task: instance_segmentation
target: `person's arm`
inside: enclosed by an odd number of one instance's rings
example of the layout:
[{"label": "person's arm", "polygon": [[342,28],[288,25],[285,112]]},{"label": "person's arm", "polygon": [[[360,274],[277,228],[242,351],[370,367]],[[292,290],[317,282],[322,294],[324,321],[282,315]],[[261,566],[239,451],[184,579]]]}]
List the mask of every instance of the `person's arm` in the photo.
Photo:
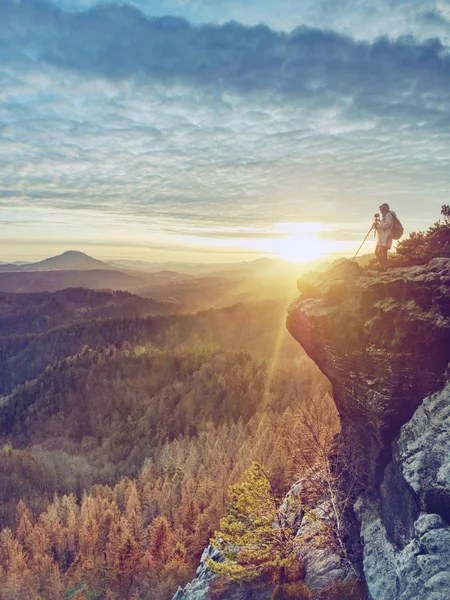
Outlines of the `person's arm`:
[{"label": "person's arm", "polygon": [[381,221],[379,227],[378,226],[378,231],[383,230],[392,230],[394,223],[394,218],[392,214],[388,213],[385,218],[385,219]]}]

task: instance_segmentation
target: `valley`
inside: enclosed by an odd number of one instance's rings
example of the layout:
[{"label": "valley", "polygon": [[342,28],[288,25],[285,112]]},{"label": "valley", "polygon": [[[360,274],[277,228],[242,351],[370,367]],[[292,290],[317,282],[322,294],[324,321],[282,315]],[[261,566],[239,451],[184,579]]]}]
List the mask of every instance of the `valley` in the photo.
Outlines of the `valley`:
[{"label": "valley", "polygon": [[[64,594],[125,600],[140,597],[167,600],[194,575],[200,555],[225,512],[228,487],[239,479],[254,459],[267,466],[277,496],[281,499],[302,470],[300,438],[304,447],[312,443],[307,428],[294,417],[298,408],[314,398],[328,415],[329,427],[337,431],[338,421],[330,399],[329,384],[285,330],[286,301],[257,290],[265,299],[235,303],[215,276],[178,275],[180,283],[170,283],[173,273],[148,274],[165,282],[151,288],[153,299],[124,291],[102,291],[80,287],[30,293],[0,292],[0,525],[4,535],[16,535],[16,549],[2,580],[9,586],[15,563],[38,536],[43,545],[31,549],[25,573],[13,586],[20,598],[58,598]],[[49,277],[49,272],[19,272],[23,277]],[[226,306],[197,311],[195,307],[218,303]],[[99,271],[71,271],[95,279]],[[183,294],[175,295],[175,286],[184,286]],[[234,282],[233,269],[224,281]],[[67,277],[67,271],[52,271],[60,276]]]}]

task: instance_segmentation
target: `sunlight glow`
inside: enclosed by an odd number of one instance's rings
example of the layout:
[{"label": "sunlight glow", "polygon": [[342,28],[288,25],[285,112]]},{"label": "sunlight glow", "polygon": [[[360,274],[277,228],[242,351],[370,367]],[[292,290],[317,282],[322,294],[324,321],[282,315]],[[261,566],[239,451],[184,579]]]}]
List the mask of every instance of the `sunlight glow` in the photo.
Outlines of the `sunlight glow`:
[{"label": "sunlight glow", "polygon": [[330,253],[338,250],[339,243],[333,241],[321,239],[319,235],[323,230],[323,226],[317,223],[283,223],[279,225],[279,231],[288,234],[284,237],[272,241],[272,249],[277,256],[286,260],[298,262],[304,262],[318,260]]},{"label": "sunlight glow", "polygon": [[312,236],[292,236],[282,240],[278,240],[276,244],[278,248],[277,253],[278,257],[291,261],[300,262],[313,261],[324,257],[326,253],[322,241]]},{"label": "sunlight glow", "polygon": [[230,237],[199,237],[192,235],[177,236],[177,241],[185,247],[197,245],[216,249],[252,252],[256,254],[267,255],[294,262],[308,262],[323,258],[330,254],[347,251],[354,246],[354,242],[346,242],[324,239],[319,236],[325,232],[324,225],[313,222],[285,222],[276,224],[271,227],[265,228],[240,229],[227,232]]},{"label": "sunlight glow", "polygon": [[64,209],[19,207],[4,208],[2,213],[3,223],[0,227],[4,234],[0,240],[1,260],[40,260],[60,253],[68,249],[78,249],[106,261],[112,258],[145,259],[155,261],[175,260],[201,262],[229,262],[253,260],[259,257],[268,256],[298,263],[308,262],[334,255],[344,256],[355,251],[359,241],[339,241],[322,237],[326,233],[328,237],[334,233],[324,224],[312,222],[284,222],[261,226],[228,227],[221,225],[206,230],[201,224],[191,223],[176,224],[164,218],[150,220],[122,215],[106,214],[94,209],[71,211]]}]

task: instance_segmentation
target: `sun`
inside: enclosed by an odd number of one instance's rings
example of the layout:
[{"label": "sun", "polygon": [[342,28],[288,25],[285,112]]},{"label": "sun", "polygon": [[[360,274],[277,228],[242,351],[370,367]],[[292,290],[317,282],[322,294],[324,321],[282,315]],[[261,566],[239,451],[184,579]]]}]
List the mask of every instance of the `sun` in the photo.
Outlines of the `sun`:
[{"label": "sun", "polygon": [[309,236],[291,236],[277,241],[277,255],[281,258],[289,261],[298,262],[307,262],[319,259],[325,256],[326,252],[323,241],[311,235]]},{"label": "sun", "polygon": [[273,251],[279,257],[286,260],[296,262],[307,262],[316,260],[325,256],[329,250],[327,242],[317,236],[323,229],[321,225],[317,223],[283,223],[278,226],[278,231],[282,236],[273,241]]}]

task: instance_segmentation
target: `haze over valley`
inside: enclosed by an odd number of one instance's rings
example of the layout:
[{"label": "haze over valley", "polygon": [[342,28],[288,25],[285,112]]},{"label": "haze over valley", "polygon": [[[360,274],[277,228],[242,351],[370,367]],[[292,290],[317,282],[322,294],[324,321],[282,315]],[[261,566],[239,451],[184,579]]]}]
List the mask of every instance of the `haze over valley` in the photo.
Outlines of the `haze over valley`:
[{"label": "haze over valley", "polygon": [[[0,265],[0,291],[13,293],[50,292],[67,288],[82,287],[101,290],[119,290],[131,292],[140,296],[152,298],[160,302],[169,302],[174,310],[195,310],[217,306],[227,306],[238,302],[267,299],[290,300],[296,295],[296,280],[301,272],[310,269],[311,265],[296,265],[280,259],[263,258],[248,262],[230,263],[153,263],[128,261],[114,262],[99,261],[81,252],[67,251],[61,255],[33,263]],[[330,264],[324,261],[321,265]]]}]

